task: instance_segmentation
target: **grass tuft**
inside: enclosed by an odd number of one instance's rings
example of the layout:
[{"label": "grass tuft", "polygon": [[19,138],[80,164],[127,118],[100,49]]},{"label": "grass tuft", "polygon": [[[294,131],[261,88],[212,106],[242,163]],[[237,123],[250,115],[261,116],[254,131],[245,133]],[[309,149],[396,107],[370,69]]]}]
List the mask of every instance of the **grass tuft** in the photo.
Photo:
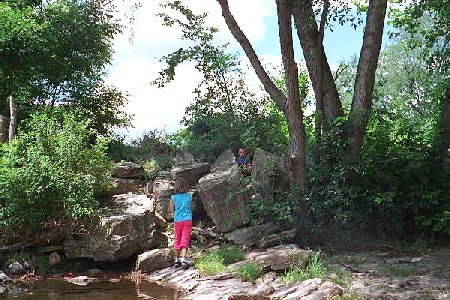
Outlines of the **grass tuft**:
[{"label": "grass tuft", "polygon": [[238,277],[244,281],[248,281],[253,283],[260,277],[264,274],[262,267],[258,264],[254,262],[247,262],[238,269],[237,272]]},{"label": "grass tuft", "polygon": [[282,279],[284,283],[289,283],[300,282],[308,279],[317,278],[324,278],[328,270],[322,260],[320,251],[312,256],[309,260],[305,268],[296,267],[292,267],[285,271],[283,275],[282,274]]},{"label": "grass tuft", "polygon": [[236,247],[227,245],[223,245],[216,249],[208,251],[195,261],[195,266],[199,271],[201,273],[205,275],[215,275],[225,271],[227,265],[237,262],[243,259],[244,257],[242,250]]}]

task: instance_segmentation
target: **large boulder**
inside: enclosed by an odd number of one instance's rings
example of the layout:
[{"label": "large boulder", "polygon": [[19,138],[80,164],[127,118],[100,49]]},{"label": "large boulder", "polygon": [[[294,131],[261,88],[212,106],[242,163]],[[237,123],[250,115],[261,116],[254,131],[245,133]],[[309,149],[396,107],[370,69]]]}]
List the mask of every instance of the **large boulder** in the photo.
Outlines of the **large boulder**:
[{"label": "large boulder", "polygon": [[120,162],[122,163],[118,163],[115,167],[115,170],[114,177],[125,178],[139,178],[143,176],[144,175],[144,171],[143,166],[135,163],[129,162]]},{"label": "large boulder", "polygon": [[173,253],[171,249],[166,248],[164,249],[156,249],[145,252],[139,255],[136,261],[135,269],[144,272],[150,272],[161,269],[171,266],[174,262],[174,257]]},{"label": "large boulder", "polygon": [[252,179],[258,183],[257,186],[258,192],[266,202],[270,202],[273,197],[273,187],[275,186],[285,188],[289,185],[288,169],[285,161],[280,157],[260,149],[256,149],[253,159],[252,166]]},{"label": "large boulder", "polygon": [[202,176],[206,174],[210,171],[211,165],[208,163],[196,163],[194,164],[182,165],[178,165],[173,167],[170,172],[171,176],[174,181],[178,178],[184,178],[190,186],[194,186]]},{"label": "large boulder", "polygon": [[114,201],[109,212],[97,220],[89,234],[83,238],[76,238],[68,240],[64,243],[64,248],[65,256],[70,259],[79,258],[90,258],[96,261],[115,261],[128,258],[138,253],[152,248],[156,245],[167,242],[162,233],[163,229],[158,227],[155,221],[153,202],[144,195],[138,195],[129,194],[115,196]]},{"label": "large boulder", "polygon": [[174,206],[171,200],[171,196],[173,193],[173,187],[171,182],[169,179],[165,178],[158,177],[153,183],[153,197],[155,205],[155,211],[162,216],[165,220],[169,221],[173,221],[174,211]]},{"label": "large boulder", "polygon": [[228,232],[238,227],[248,223],[250,220],[250,206],[249,208],[250,193],[247,188],[243,184],[241,174],[239,169],[235,162],[235,158],[231,150],[228,150],[220,155],[212,167],[211,172],[200,179],[197,185],[197,189],[199,193],[200,199],[207,214],[216,225],[219,231],[224,232]]}]

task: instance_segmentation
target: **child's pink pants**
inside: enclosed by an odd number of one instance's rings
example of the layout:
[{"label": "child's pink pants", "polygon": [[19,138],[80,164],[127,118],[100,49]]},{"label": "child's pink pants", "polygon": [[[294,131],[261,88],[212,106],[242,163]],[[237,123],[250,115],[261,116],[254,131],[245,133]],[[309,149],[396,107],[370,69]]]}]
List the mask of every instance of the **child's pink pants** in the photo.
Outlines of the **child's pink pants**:
[{"label": "child's pink pants", "polygon": [[175,222],[174,225],[174,248],[179,251],[182,247],[188,249],[190,240],[192,227],[192,222],[191,220],[187,220],[185,221]]}]

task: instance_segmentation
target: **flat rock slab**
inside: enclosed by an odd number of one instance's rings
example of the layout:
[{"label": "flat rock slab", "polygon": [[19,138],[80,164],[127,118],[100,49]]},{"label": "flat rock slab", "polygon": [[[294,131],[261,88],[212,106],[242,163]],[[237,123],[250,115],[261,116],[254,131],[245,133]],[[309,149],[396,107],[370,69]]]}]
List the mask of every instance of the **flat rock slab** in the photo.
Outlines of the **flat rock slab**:
[{"label": "flat rock slab", "polygon": [[228,279],[226,280],[211,280],[203,281],[190,293],[183,297],[183,299],[207,300],[211,300],[228,299],[230,295],[238,294],[248,294],[254,289],[254,285],[248,282],[244,282],[238,279]]},{"label": "flat rock slab", "polygon": [[250,247],[256,244],[260,241],[266,236],[270,235],[277,231],[277,227],[272,223],[266,223],[259,225],[238,229],[228,233],[224,235],[228,239],[239,245],[244,245]]},{"label": "flat rock slab", "polygon": [[231,265],[232,268],[238,268],[244,264],[248,262],[256,262],[264,268],[269,269],[273,271],[281,271],[289,268],[295,266],[302,266],[306,264],[306,263],[313,253],[311,250],[307,250],[296,248],[274,247],[276,248],[270,248],[265,251],[255,252],[250,252],[245,255],[245,260]]},{"label": "flat rock slab", "polygon": [[169,267],[164,269],[158,270],[147,275],[145,277],[147,280],[161,282],[165,284],[173,285],[182,290],[189,291],[193,290],[199,283],[196,279],[200,276],[197,271],[193,268],[186,270],[179,268]]}]

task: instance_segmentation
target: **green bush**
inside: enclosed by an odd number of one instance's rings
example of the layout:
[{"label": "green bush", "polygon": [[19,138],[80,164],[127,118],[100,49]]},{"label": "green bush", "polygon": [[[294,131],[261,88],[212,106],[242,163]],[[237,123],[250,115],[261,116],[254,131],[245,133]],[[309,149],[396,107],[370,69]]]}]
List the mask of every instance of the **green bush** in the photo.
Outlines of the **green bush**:
[{"label": "green bush", "polygon": [[10,145],[3,145],[0,166],[0,226],[10,228],[36,229],[45,224],[63,221],[75,221],[92,215],[96,210],[98,202],[95,197],[109,188],[112,165],[105,154],[106,148],[106,140],[96,139],[92,131],[88,130],[90,122],[80,117],[76,112],[60,109],[55,109],[34,114],[26,125],[20,129],[17,138]]},{"label": "green bush", "polygon": [[145,133],[141,136],[126,143],[124,136],[116,136],[108,145],[108,154],[114,162],[127,161],[136,162],[142,164],[149,178],[153,180],[161,170],[166,170],[171,168],[173,164],[173,158],[174,150],[167,139],[167,134],[163,131],[154,130]]}]

